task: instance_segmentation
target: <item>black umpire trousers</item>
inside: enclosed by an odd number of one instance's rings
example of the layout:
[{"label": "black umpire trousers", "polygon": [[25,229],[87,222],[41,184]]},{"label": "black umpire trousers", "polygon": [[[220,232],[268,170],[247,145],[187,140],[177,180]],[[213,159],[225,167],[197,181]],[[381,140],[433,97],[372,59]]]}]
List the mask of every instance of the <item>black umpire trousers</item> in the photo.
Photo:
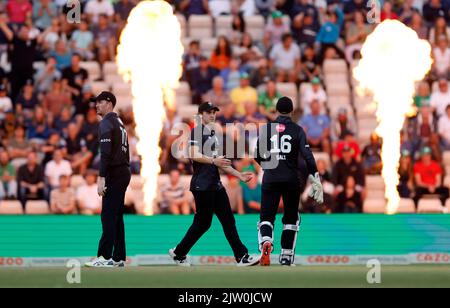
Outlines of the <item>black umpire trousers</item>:
[{"label": "black umpire trousers", "polygon": [[[299,219],[299,203],[301,194],[300,185],[294,185],[288,182],[286,183],[276,183],[264,184],[262,190],[262,197],[260,217],[260,222],[267,221],[274,225],[276,216],[281,198],[283,198],[284,212],[282,223],[285,225],[295,225]],[[296,234],[296,232],[288,231],[290,232],[283,232],[281,239],[281,247],[284,249],[292,249],[292,245]],[[272,235],[272,231],[270,227],[264,224],[261,228],[261,235],[271,237]]]},{"label": "black umpire trousers", "polygon": [[110,169],[106,177],[106,192],[102,200],[102,207],[101,218],[103,232],[99,244],[97,257],[103,256],[106,260],[112,258],[115,262],[122,261],[126,261],[125,231],[123,218],[125,193],[130,182],[131,176],[129,167],[123,166]]},{"label": "black umpire trousers", "polygon": [[175,250],[175,254],[178,256],[186,256],[194,245],[209,228],[211,225],[214,213],[216,214],[223,228],[226,237],[232,249],[236,259],[240,259],[249,252],[241,241],[238,234],[235,221],[226,190],[223,188],[218,191],[193,191],[196,207],[196,212],[194,216],[194,220],[186,235],[178,245]]}]

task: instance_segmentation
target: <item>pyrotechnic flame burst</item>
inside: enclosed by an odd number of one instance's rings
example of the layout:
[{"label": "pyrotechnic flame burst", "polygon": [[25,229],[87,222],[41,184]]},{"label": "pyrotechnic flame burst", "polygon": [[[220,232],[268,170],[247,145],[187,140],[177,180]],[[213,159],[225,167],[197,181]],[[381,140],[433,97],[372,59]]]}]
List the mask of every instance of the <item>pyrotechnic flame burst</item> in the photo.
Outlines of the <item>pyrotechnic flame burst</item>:
[{"label": "pyrotechnic flame burst", "polygon": [[178,82],[182,72],[181,64],[183,51],[183,46],[181,42],[181,30],[180,25],[170,5],[164,1],[142,1],[132,10],[120,38],[118,49],[117,61],[120,73],[126,81],[131,81],[133,100],[133,108],[136,125],[136,131],[139,141],[137,148],[142,158],[141,176],[144,180],[144,192],[145,214],[151,215],[153,202],[157,191],[157,179],[160,172],[159,159],[160,154],[159,141],[165,114],[164,101],[168,108],[174,108],[174,89],[178,86]]},{"label": "pyrotechnic flame burst", "polygon": [[368,89],[373,93],[377,108],[376,114],[379,125],[376,130],[377,134],[383,138],[382,158],[383,164],[382,174],[385,184],[385,196],[388,201],[387,206],[387,214],[395,213],[400,201],[397,186],[399,182],[398,170],[400,154],[400,131],[404,125],[405,115],[409,113],[412,107],[412,99],[415,92],[415,82],[422,80],[431,67],[432,63],[431,52],[431,46],[427,41],[419,39],[415,31],[396,20],[387,20],[377,26],[373,33],[369,35],[361,51],[362,57],[358,65],[353,71],[355,79],[359,81],[362,87]]}]

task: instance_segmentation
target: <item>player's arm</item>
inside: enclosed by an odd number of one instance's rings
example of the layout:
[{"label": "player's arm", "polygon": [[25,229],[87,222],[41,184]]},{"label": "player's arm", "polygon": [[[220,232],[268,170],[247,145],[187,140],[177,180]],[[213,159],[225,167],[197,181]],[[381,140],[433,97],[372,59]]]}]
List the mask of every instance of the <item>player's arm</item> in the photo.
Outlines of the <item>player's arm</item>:
[{"label": "player's arm", "polygon": [[228,166],[232,165],[230,160],[223,157],[224,156],[214,158],[212,157],[207,156],[201,153],[200,150],[199,146],[196,142],[195,140],[190,140],[190,149],[189,153],[190,157],[189,158],[194,161],[202,164],[206,164],[215,165],[220,168]]},{"label": "player's arm", "polygon": [[299,133],[300,141],[300,151],[307,165],[308,170],[310,175],[314,175],[318,172],[316,164],[315,159],[310,148],[309,144],[308,144],[306,135],[303,129],[301,127],[300,130],[300,135]]},{"label": "player's arm", "polygon": [[108,167],[111,163],[112,159],[112,148],[113,128],[111,123],[107,121],[102,121],[99,126],[100,146],[100,163],[98,183],[98,193],[100,196],[104,196],[106,189],[106,181],[105,179]]},{"label": "player's arm", "polygon": [[249,172],[240,172],[235,169],[230,165],[230,166],[223,167],[219,167],[220,169],[229,174],[239,179],[244,182],[247,182],[251,180],[253,175],[253,173]]}]

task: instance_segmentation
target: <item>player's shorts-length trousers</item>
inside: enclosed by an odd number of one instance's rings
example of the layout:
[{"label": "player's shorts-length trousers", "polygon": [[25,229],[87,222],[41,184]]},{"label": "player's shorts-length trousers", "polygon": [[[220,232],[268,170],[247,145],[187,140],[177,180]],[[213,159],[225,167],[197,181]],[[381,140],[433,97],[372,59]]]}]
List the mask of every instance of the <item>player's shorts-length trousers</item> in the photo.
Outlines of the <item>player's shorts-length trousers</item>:
[{"label": "player's shorts-length trousers", "polygon": [[106,259],[110,259],[112,257],[114,261],[126,261],[125,227],[123,219],[125,194],[131,178],[130,169],[124,165],[123,167],[111,168],[106,177],[106,192],[102,200],[102,208],[101,217],[103,233],[99,243],[98,256],[102,256]]},{"label": "player's shorts-length trousers", "polygon": [[175,254],[179,256],[184,256],[188,254],[191,249],[204,233],[210,228],[214,213],[216,214],[223,228],[226,237],[233,251],[235,258],[238,259],[242,258],[248,251],[247,249],[241,241],[238,234],[234,217],[231,208],[228,196],[225,189],[222,189],[218,191],[193,191],[196,207],[196,213],[192,224],[187,233],[175,250]]}]

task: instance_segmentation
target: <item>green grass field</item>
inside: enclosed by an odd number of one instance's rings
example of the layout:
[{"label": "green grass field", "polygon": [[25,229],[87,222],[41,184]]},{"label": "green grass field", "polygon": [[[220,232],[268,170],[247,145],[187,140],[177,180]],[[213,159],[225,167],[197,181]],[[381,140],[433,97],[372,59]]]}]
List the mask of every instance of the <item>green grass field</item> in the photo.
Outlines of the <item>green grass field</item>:
[{"label": "green grass field", "polygon": [[218,266],[200,266],[188,268],[182,268],[174,266],[162,266],[134,267],[110,269],[90,269],[82,268],[81,273],[81,284],[68,284],[66,280],[67,268],[7,268],[0,269],[0,287],[120,287],[203,288],[265,288],[288,287],[302,288],[309,287],[450,287],[450,266],[442,265],[384,266],[381,270],[381,284],[368,284],[366,280],[368,269],[364,266],[301,266],[286,268],[280,266],[243,268]]}]

